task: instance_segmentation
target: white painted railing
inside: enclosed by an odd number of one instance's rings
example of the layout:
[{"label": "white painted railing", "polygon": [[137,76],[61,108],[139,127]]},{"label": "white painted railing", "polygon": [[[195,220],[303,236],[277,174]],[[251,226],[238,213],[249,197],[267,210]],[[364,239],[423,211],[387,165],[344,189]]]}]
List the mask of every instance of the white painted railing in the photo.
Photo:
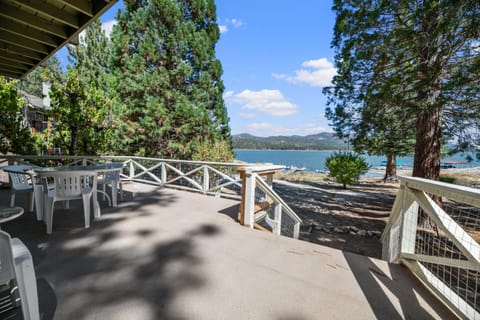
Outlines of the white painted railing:
[{"label": "white painted railing", "polygon": [[139,182],[185,190],[201,192],[205,194],[214,195],[238,199],[240,199],[241,181],[236,168],[241,164],[237,163],[209,162],[180,160],[141,157],[117,156],[19,156],[11,156],[0,155],[0,162],[5,161],[11,164],[35,164],[44,166],[57,165],[87,165],[99,162],[123,162],[125,165],[121,174],[122,180]]},{"label": "white painted railing", "polygon": [[[478,242],[480,238],[480,190],[471,188],[418,178],[406,177],[400,177],[401,183],[399,192],[394,203],[390,217],[382,237],[383,245],[383,258],[390,262],[401,262],[408,267],[433,291],[462,318],[471,319],[480,319],[480,246]],[[431,194],[442,200],[440,205],[432,199]]]},{"label": "white painted railing", "polygon": [[[241,210],[239,216],[239,220],[245,225],[251,228],[259,227],[257,223],[260,222],[257,218],[260,213],[255,212],[256,203],[267,201],[271,205],[262,209],[263,213],[261,217],[272,230],[272,232],[278,235],[285,235],[298,239],[300,229],[301,219],[283,200],[272,188],[273,176],[275,172],[285,168],[282,166],[250,166],[237,169],[241,174],[244,186],[242,199]],[[267,177],[265,181],[262,177]]]},{"label": "white painted railing", "polygon": [[[275,234],[298,238],[300,227],[302,221],[295,213],[272,189],[273,174],[277,171],[284,169],[284,166],[263,166],[255,164],[192,161],[126,156],[66,156],[62,155],[50,156],[26,156],[14,155],[8,156],[0,155],[0,163],[5,162],[9,164],[32,164],[44,166],[61,165],[89,165],[101,162],[124,162],[124,167],[121,173],[122,181],[132,181],[198,192],[206,194],[237,199],[241,199],[241,211],[239,217],[241,223],[252,228],[258,226],[259,220],[255,220],[255,200],[268,199],[272,202],[272,206],[267,208],[262,218]],[[267,176],[267,184],[261,177]]]}]

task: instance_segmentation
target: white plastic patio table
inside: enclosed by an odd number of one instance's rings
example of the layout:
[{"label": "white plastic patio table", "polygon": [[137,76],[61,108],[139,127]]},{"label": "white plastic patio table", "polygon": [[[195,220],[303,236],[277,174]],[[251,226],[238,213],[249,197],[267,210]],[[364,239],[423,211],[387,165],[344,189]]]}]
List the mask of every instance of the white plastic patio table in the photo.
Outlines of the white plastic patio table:
[{"label": "white plastic patio table", "polygon": [[[10,221],[19,217],[24,213],[24,209],[20,207],[0,207],[0,224],[5,222]],[[1,231],[1,226],[0,229]]]},{"label": "white plastic patio table", "polygon": [[123,163],[112,162],[114,163],[104,163],[88,166],[70,166],[48,167],[36,167],[32,169],[38,177],[54,177],[58,172],[63,174],[71,172],[72,173],[83,173],[87,176],[89,175],[93,175],[95,180],[93,184],[94,191],[92,195],[93,200],[94,212],[94,217],[96,218],[100,217],[101,213],[97,195],[97,173],[102,172],[113,170],[117,170],[123,167]]}]

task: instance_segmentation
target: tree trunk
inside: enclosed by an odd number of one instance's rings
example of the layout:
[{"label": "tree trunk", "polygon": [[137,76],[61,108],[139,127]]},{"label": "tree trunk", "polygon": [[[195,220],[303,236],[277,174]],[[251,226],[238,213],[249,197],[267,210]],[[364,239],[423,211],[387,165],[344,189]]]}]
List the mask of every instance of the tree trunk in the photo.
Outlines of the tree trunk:
[{"label": "tree trunk", "polygon": [[393,180],[397,180],[397,175],[396,160],[396,156],[394,155],[387,155],[387,164],[384,179],[384,181],[387,181],[388,179]]},{"label": "tree trunk", "polygon": [[414,162],[413,173],[413,177],[420,177],[433,180],[439,180],[440,170],[441,146],[441,139],[442,135],[441,126],[441,118],[442,112],[441,108],[430,108],[420,112],[417,119],[416,126],[416,138]]}]

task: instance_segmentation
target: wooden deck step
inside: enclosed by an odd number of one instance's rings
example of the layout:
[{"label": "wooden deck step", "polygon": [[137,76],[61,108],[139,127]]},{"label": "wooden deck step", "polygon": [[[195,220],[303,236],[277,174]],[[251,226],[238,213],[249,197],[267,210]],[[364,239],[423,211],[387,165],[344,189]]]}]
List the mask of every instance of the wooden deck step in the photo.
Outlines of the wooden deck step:
[{"label": "wooden deck step", "polygon": [[255,215],[258,212],[263,211],[267,209],[273,204],[273,200],[271,199],[266,199],[268,200],[259,203],[255,205],[254,210]]}]

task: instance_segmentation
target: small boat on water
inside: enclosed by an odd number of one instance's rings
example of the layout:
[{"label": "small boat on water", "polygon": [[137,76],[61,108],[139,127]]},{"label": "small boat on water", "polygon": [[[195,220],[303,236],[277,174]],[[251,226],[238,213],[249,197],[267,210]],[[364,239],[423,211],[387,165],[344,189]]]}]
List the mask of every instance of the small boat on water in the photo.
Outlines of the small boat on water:
[{"label": "small boat on water", "polygon": [[288,166],[285,169],[285,171],[288,173],[301,172],[306,170],[306,168],[304,167]]}]

